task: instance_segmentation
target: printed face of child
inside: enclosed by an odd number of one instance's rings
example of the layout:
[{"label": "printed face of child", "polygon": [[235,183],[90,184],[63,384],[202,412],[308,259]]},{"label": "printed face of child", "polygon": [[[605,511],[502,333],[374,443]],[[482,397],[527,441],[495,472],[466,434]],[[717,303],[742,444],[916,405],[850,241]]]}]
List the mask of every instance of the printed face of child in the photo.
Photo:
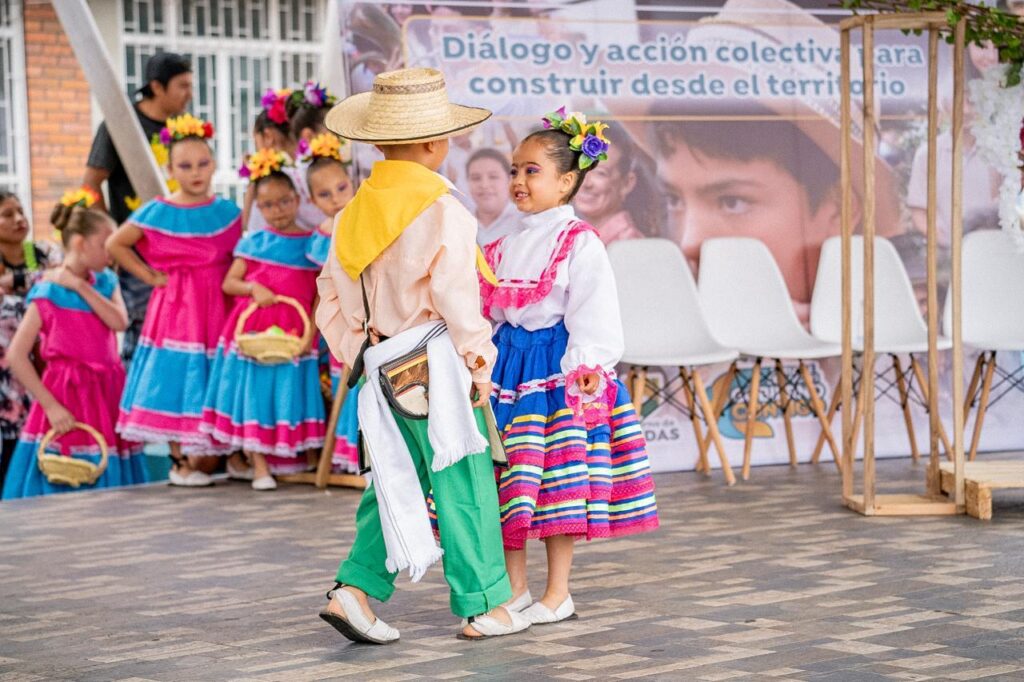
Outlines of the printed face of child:
[{"label": "printed face of child", "polygon": [[809,303],[821,242],[840,231],[839,202],[833,197],[825,197],[816,210],[811,208],[806,188],[775,162],[768,159],[745,160],[709,157],[693,150],[681,141],[659,164],[659,174],[669,197],[669,223],[685,255],[694,265],[698,264],[700,248],[704,240],[719,237],[749,237],[759,239],[769,248],[778,264],[793,299],[799,303]]},{"label": "printed face of child", "polygon": [[298,213],[299,205],[299,196],[292,186],[283,179],[271,179],[259,183],[256,194],[256,203],[267,224],[274,229],[283,230],[293,227]]},{"label": "printed face of child", "polygon": [[470,194],[478,209],[478,213],[496,217],[505,209],[509,199],[507,187],[508,169],[506,165],[493,158],[483,157],[472,162],[467,169]]},{"label": "printed face of child", "polygon": [[0,203],[0,242],[11,244],[21,243],[28,237],[29,225],[21,204],[18,199],[11,197]]},{"label": "printed face of child", "polygon": [[216,169],[216,165],[210,148],[206,143],[197,139],[175,143],[168,161],[170,177],[178,182],[182,193],[191,197],[209,197],[213,176]]},{"label": "printed face of child", "polygon": [[319,167],[308,176],[313,203],[326,215],[332,217],[339,213],[352,198],[354,193],[351,181],[344,167],[339,163],[330,163]]},{"label": "printed face of child", "polygon": [[600,163],[588,172],[579,191],[573,201],[574,206],[581,217],[593,224],[599,225],[623,209],[623,203],[636,184],[636,174],[632,170],[624,176],[621,166],[626,164],[622,157],[610,152],[608,161]]},{"label": "printed face of child", "polygon": [[562,205],[571,190],[575,177],[575,172],[561,174],[554,163],[549,157],[546,143],[536,139],[527,139],[515,149],[512,160],[509,189],[511,198],[520,211],[526,213],[536,213]]}]

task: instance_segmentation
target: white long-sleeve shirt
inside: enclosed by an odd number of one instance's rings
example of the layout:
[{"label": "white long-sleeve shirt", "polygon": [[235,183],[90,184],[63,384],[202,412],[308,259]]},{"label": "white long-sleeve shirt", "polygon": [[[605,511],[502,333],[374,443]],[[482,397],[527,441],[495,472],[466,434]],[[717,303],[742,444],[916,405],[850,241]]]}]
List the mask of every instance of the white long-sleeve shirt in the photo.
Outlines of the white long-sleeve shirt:
[{"label": "white long-sleeve shirt", "polygon": [[[522,230],[508,236],[497,246],[494,259],[500,288],[518,290],[523,298],[535,298],[543,280],[551,280],[551,289],[542,298],[519,307],[491,307],[490,316],[495,322],[511,324],[532,331],[550,327],[564,320],[569,335],[567,350],[561,362],[561,370],[567,375],[585,369],[611,376],[624,351],[624,342],[614,274],[604,246],[597,235],[589,231],[578,234],[570,248],[564,246],[571,225],[578,220],[571,206],[566,205],[522,217]],[[563,259],[558,258],[563,250],[568,250]]]}]

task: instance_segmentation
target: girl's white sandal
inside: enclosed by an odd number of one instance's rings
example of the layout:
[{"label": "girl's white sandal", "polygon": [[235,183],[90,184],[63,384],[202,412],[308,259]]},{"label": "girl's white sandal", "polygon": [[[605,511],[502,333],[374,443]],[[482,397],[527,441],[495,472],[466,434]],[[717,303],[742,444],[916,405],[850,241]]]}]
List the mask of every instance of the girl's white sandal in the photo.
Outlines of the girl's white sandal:
[{"label": "girl's white sandal", "polygon": [[522,612],[522,615],[528,618],[532,624],[550,624],[570,620],[574,620],[578,618],[571,595],[569,596],[553,611],[546,606],[541,601],[536,602]]}]

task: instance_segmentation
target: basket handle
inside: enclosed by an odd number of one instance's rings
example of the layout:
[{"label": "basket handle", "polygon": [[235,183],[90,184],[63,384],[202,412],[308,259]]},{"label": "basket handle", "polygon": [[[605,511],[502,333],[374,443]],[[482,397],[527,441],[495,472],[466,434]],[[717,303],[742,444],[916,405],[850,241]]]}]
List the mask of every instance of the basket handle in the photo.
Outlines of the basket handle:
[{"label": "basket handle", "polygon": [[[309,316],[302,305],[296,299],[286,296],[275,295],[274,302],[285,304],[292,306],[299,314],[303,324],[303,332],[301,336],[304,345],[308,345],[312,337],[314,329]],[[254,312],[259,309],[259,305],[253,300],[240,315],[235,327],[234,336],[236,340],[243,334],[245,324]]]},{"label": "basket handle", "polygon": [[[99,473],[105,471],[109,458],[109,450],[107,442],[101,433],[91,426],[82,422],[75,422],[72,430],[79,430],[84,431],[90,435],[96,442],[100,449],[101,455],[101,459],[98,465]],[[45,453],[46,448],[57,436],[55,429],[51,428],[43,436],[38,445],[37,458],[39,461]]]}]

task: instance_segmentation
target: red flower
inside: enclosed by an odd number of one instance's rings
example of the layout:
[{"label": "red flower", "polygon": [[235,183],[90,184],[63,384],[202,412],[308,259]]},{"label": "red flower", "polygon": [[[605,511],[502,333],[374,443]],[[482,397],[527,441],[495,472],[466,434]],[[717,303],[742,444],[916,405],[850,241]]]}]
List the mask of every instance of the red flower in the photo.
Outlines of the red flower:
[{"label": "red flower", "polygon": [[278,124],[283,124],[288,121],[288,117],[284,99],[278,99],[268,111],[268,118],[272,121]]},{"label": "red flower", "polygon": [[204,122],[203,129],[204,137],[211,140],[214,135],[214,129],[213,125],[209,122]]}]

